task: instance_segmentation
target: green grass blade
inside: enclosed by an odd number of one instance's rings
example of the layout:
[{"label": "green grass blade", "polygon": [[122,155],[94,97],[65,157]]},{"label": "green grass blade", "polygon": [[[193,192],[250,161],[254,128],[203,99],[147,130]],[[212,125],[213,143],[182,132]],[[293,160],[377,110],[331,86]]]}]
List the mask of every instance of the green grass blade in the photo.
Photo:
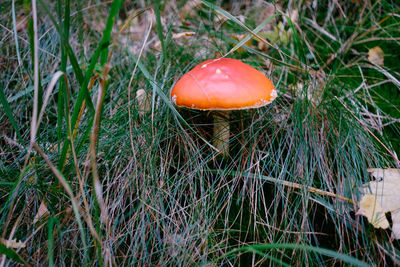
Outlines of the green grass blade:
[{"label": "green grass blade", "polygon": [[249,32],[251,32],[251,29],[249,28],[239,20],[228,12],[216,5],[207,1],[203,0],[201,0],[202,3],[212,9],[219,13],[225,17],[231,20],[245,29]]},{"label": "green grass blade", "polygon": [[100,62],[101,68],[107,62],[109,54],[109,45],[111,38],[111,32],[115,22],[116,18],[121,7],[124,1],[125,0],[114,0],[111,7],[107,20],[105,28],[103,31],[103,35],[102,39],[100,43],[100,47],[102,44],[106,44],[102,50],[101,59],[100,57]]},{"label": "green grass blade", "polygon": [[[78,81],[81,86],[78,94],[82,94],[85,99],[88,109],[90,113],[94,114],[94,106],[89,93],[87,86],[88,82],[87,82],[85,87],[85,81],[90,79],[86,79],[86,76],[84,77],[75,54],[69,44],[68,39],[66,39],[60,26],[56,21],[54,17],[48,9],[45,3],[41,0],[39,2],[48,15],[50,19],[54,25],[61,38],[62,43],[64,46],[67,53],[72,66],[76,77]],[[94,67],[91,70],[90,75],[92,75]],[[87,74],[90,70],[88,68]]]},{"label": "green grass blade", "polygon": [[19,140],[20,144],[24,144],[24,143],[20,134],[17,122],[15,120],[12,112],[8,102],[7,103],[6,95],[5,95],[3,87],[0,87],[0,103],[1,103],[6,115],[15,131]]},{"label": "green grass blade", "polygon": [[[60,150],[60,144],[62,139],[62,123],[64,116],[64,106],[66,102],[66,85],[64,79],[61,79],[59,89],[57,103],[57,134],[58,146]],[[70,4],[69,0],[67,0],[65,4],[64,20],[63,22],[62,15],[62,4],[60,0],[57,1],[59,21],[59,25],[64,25],[63,29],[64,29],[63,33],[67,41],[69,38],[69,22],[70,8]],[[61,59],[60,70],[66,73],[67,57],[65,46],[61,44]]]},{"label": "green grass blade", "polygon": [[306,54],[305,47],[306,47],[301,40],[297,32],[297,30],[290,18],[287,15],[286,17],[289,25],[292,30],[293,36],[293,41],[296,52],[297,57],[299,58],[300,62],[307,62],[306,59]]},{"label": "green grass blade", "polygon": [[79,210],[79,204],[73,194],[73,191],[70,185],[63,174],[57,169],[44,153],[35,142],[33,146],[36,150],[42,157],[45,161],[64,189],[68,195],[69,196],[76,222],[77,222],[79,229],[79,230],[81,237],[84,254],[85,263],[87,262],[88,258],[87,244],[85,232],[81,218],[81,216]]},{"label": "green grass blade", "polygon": [[47,6],[43,1],[44,0],[38,0],[41,6],[49,17],[61,38],[62,45],[64,45],[68,55],[75,74],[79,84],[82,84],[83,80],[83,75],[77,59],[69,43],[68,39],[65,39],[64,33],[54,17],[50,11]]},{"label": "green grass blade", "polygon": [[[249,28],[243,23],[235,17],[228,12],[216,5],[212,3],[208,2],[204,0],[201,0],[202,3],[219,13],[226,18],[234,22],[239,25],[252,35],[258,39],[262,40],[266,42],[264,39],[257,35],[257,32],[253,31]],[[257,27],[258,31],[262,29],[261,25],[265,25],[268,21],[274,17],[278,16],[278,14],[274,14],[274,15],[268,18],[264,21]],[[241,41],[244,41],[241,45],[236,48],[231,50],[232,52],[241,46],[251,38],[252,37],[248,36]],[[269,44],[269,45],[273,46],[270,44]]]},{"label": "green grass blade", "polygon": [[167,55],[166,46],[163,33],[163,29],[161,20],[160,9],[161,8],[160,4],[160,0],[156,0],[154,5],[156,20],[156,25],[158,37],[161,43],[162,51],[163,56],[165,60],[167,59]]},{"label": "green grass blade", "polygon": [[225,256],[238,252],[242,251],[248,252],[252,252],[256,251],[261,252],[265,250],[280,249],[298,250],[302,250],[312,252],[340,260],[344,263],[349,264],[353,266],[366,267],[370,266],[370,265],[353,257],[331,250],[312,246],[297,244],[287,243],[279,244],[273,243],[268,244],[257,244],[245,246],[235,249],[227,253]]},{"label": "green grass blade", "polygon": [[[25,96],[31,93],[34,89],[33,85],[29,86],[26,89],[22,90],[14,95],[10,97],[7,98],[7,101],[9,104],[16,101]],[[48,75],[47,77],[42,80],[42,85],[45,86],[51,81],[52,77],[52,75]],[[69,65],[65,73],[68,75],[73,71],[72,66]],[[57,87],[54,92],[56,92],[58,91]],[[2,107],[2,105],[0,102],[0,107]]]},{"label": "green grass blade", "polygon": [[[30,49],[32,68],[32,69],[34,73],[34,69],[35,61],[38,60],[39,61],[40,57],[38,56],[37,60],[35,57],[34,48],[35,47],[34,40],[34,35],[33,18],[30,16],[28,20],[28,25],[27,23],[28,29],[28,36]],[[37,98],[38,104],[38,110],[40,110],[42,106],[43,95],[43,91],[41,83],[40,66],[40,64],[38,63],[39,70],[38,73],[38,96],[37,94],[38,100]],[[25,4],[24,6],[27,13],[31,13],[31,1],[29,0],[24,0]]]},{"label": "green grass blade", "polygon": [[[87,88],[94,69],[99,58],[101,56],[100,62],[101,62],[103,66],[106,62],[108,55],[108,48],[110,43],[112,27],[114,26],[115,18],[124,0],[119,0],[117,1],[113,1],[107,22],[106,27],[103,32],[103,36],[97,48],[91,58],[90,63],[86,72],[85,75],[84,81],[78,94],[78,96],[72,112],[71,121],[71,127],[75,127],[78,118],[79,112],[83,102],[86,93],[88,93]],[[61,170],[62,168],[69,148],[70,142],[69,140],[66,140],[63,147],[59,161],[58,166]],[[79,147],[76,152],[79,153]],[[93,118],[89,119],[93,121]]]},{"label": "green grass blade", "polygon": [[[280,14],[274,14],[266,19],[261,23],[253,30],[251,32],[255,34],[256,34],[265,27],[266,24],[272,19],[278,16]],[[241,47],[248,41],[253,37],[251,36],[253,35],[249,34],[234,46],[228,53],[228,54],[231,53]]]},{"label": "green grass blade", "polygon": [[13,249],[9,248],[7,248],[4,244],[0,243],[0,254],[2,254],[6,256],[6,257],[15,261],[22,264],[26,264],[25,263],[22,259]]},{"label": "green grass blade", "polygon": [[48,241],[47,243],[48,257],[48,262],[49,266],[54,266],[54,240],[53,235],[54,231],[53,231],[55,219],[52,216],[48,219],[47,224],[48,233],[47,237]]}]

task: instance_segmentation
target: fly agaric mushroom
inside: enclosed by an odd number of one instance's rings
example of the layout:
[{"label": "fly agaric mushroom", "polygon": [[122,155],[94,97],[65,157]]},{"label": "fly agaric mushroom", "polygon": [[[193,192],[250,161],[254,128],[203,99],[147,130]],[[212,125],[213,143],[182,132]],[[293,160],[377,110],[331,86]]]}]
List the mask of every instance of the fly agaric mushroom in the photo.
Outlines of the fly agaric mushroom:
[{"label": "fly agaric mushroom", "polygon": [[276,98],[277,94],[272,82],[262,73],[254,68],[238,60],[229,58],[223,58],[204,61],[180,78],[171,91],[171,98],[173,103],[178,106],[193,109],[218,111],[213,113],[214,121],[214,145],[225,157],[229,151],[228,141],[229,139],[229,123],[227,119],[231,110],[236,110],[258,108],[269,104]]}]

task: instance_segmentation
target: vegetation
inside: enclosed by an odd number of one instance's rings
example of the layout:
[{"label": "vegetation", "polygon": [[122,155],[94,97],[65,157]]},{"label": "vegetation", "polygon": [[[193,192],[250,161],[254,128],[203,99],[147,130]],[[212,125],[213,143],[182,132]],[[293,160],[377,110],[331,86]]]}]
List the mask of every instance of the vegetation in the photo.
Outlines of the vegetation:
[{"label": "vegetation", "polygon": [[[137,1],[5,0],[0,3],[0,156],[0,265],[94,265],[107,266],[158,265],[162,266],[279,265],[400,265],[400,242],[391,237],[391,230],[376,229],[363,217],[356,214],[360,197],[359,187],[370,180],[367,168],[399,168],[400,69],[398,52],[400,47],[400,5],[395,1],[287,1],[244,0],[240,1]],[[265,73],[274,82],[279,97],[271,104],[259,109],[231,112],[230,157],[222,158],[209,142],[212,138],[213,119],[207,112],[176,108],[169,99],[169,90],[182,75],[202,61],[223,56],[239,59]],[[136,97],[138,91],[143,89],[146,94]]]}]

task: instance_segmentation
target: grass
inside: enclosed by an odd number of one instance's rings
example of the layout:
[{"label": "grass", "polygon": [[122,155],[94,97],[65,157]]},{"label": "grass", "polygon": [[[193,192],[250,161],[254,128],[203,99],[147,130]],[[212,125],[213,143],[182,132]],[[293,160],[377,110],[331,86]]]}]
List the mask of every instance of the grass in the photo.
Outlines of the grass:
[{"label": "grass", "polygon": [[[219,1],[215,3],[190,1],[157,1],[152,7],[150,1],[75,4],[69,1],[6,1],[0,5],[1,43],[0,82],[0,135],[0,211],[1,239],[15,240],[14,246],[0,245],[1,264],[56,265],[77,264],[106,266],[111,265],[213,266],[226,265],[394,265],[400,262],[399,241],[390,237],[390,230],[373,229],[366,219],[355,214],[359,197],[358,187],[368,180],[367,168],[399,168],[399,72],[396,52],[399,46],[399,5],[390,1],[365,2],[345,1],[338,4],[330,0],[327,6],[298,1],[287,1],[270,4],[253,1]],[[255,110],[231,112],[230,156],[222,160],[209,142],[212,138],[212,116],[206,112],[176,108],[169,99],[169,90],[181,75],[204,60],[222,55],[239,59],[266,73],[279,91],[278,97],[271,105]],[[383,67],[368,62],[368,50],[379,45],[385,54]],[[139,88],[147,91],[148,105],[140,104],[135,96]],[[38,216],[41,204],[46,206],[45,214]]]}]

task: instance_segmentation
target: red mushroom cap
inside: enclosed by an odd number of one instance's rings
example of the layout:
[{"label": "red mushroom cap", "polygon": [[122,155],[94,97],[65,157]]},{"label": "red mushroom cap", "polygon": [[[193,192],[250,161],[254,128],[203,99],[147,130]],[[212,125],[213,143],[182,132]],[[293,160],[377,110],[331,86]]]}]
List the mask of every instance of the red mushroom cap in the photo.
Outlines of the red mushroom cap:
[{"label": "red mushroom cap", "polygon": [[210,60],[203,62],[184,75],[180,79],[171,90],[171,98],[174,103],[179,106],[195,109],[206,110],[235,110],[240,109],[257,108],[269,104],[276,98],[277,94],[272,82],[262,73],[254,68],[238,60],[229,58],[222,58]]}]

